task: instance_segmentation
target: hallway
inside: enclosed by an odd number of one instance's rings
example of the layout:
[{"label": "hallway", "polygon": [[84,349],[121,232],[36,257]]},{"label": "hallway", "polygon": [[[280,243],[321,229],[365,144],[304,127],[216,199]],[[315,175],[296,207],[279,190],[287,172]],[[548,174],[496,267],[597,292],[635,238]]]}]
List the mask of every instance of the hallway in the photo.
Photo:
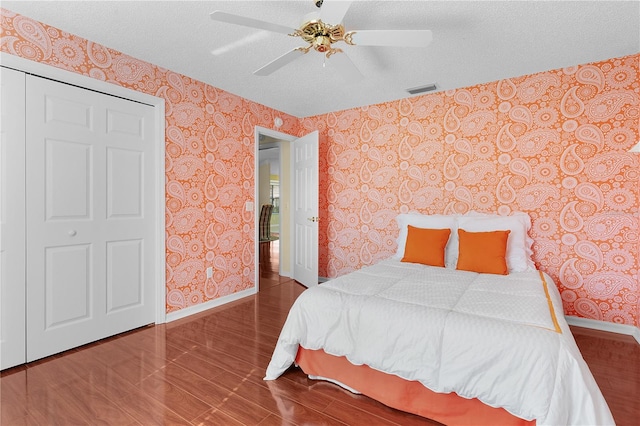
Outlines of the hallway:
[{"label": "hallway", "polygon": [[288,282],[295,282],[292,278],[280,276],[279,273],[279,266],[280,262],[279,257],[279,253],[280,239],[268,242],[260,242],[260,246],[259,277],[259,291]]}]

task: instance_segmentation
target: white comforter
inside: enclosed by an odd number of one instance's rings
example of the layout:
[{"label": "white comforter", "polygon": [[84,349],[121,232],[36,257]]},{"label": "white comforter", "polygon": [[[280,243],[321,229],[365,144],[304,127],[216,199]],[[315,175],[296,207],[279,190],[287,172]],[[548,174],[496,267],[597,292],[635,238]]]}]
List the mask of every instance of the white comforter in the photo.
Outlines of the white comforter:
[{"label": "white comforter", "polygon": [[556,330],[539,272],[513,273],[507,276],[474,273],[401,262],[395,259],[388,259],[377,264],[338,278],[304,291],[292,307],[282,331],[266,373],[266,380],[277,379],[294,361],[299,345],[309,349],[322,349],[331,355],[344,356],[354,365],[365,364],[375,369],[421,383],[433,391],[444,393],[454,392],[466,398],[477,398],[487,405],[504,408],[511,413],[526,420],[536,419],[538,425],[596,425],[615,424],[608,407],[577,347],[564,318],[559,294],[551,279],[545,275],[549,294],[561,333]]}]

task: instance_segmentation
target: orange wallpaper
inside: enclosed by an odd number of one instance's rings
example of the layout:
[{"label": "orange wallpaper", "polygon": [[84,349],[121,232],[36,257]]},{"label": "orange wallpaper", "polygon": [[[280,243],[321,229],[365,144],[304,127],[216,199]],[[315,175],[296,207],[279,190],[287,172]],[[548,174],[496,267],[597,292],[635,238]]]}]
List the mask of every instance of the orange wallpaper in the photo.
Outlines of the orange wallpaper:
[{"label": "orange wallpaper", "polygon": [[318,129],[321,135],[321,189],[320,275],[335,277],[390,256],[396,249],[397,227],[394,218],[397,212],[464,213],[470,210],[506,214],[516,210],[528,212],[533,221],[534,259],[538,267],[549,273],[560,287],[566,314],[640,327],[639,244],[640,155],[626,152],[640,140],[640,55],[625,57],[369,106],[302,119],[301,134]]},{"label": "orange wallpaper", "polygon": [[[532,215],[536,265],[551,274],[560,287],[567,314],[640,326],[639,249],[638,201],[640,197],[640,156],[626,152],[639,138],[640,102],[640,54],[434,94],[316,116],[301,120],[0,8],[2,51],[164,98],[166,102],[166,173],[167,313],[253,287],[254,242],[253,215],[244,211],[244,201],[254,199],[254,125],[271,127],[276,114],[285,120],[281,132],[300,135],[318,128],[321,136],[321,186],[320,275],[335,277],[386,257],[395,252],[397,231],[394,218],[398,212],[446,213],[473,210],[504,213],[520,209]],[[214,283],[205,287],[205,267],[215,265]]]},{"label": "orange wallpaper", "polygon": [[[139,60],[1,8],[1,51],[163,98],[166,108],[166,233],[167,313],[246,289],[254,287],[254,216],[243,209],[245,201],[254,199],[254,129],[256,125],[271,128],[276,114],[285,121],[280,131],[291,134],[298,133],[298,119],[181,75]],[[214,266],[214,279],[206,284],[205,268]]]}]

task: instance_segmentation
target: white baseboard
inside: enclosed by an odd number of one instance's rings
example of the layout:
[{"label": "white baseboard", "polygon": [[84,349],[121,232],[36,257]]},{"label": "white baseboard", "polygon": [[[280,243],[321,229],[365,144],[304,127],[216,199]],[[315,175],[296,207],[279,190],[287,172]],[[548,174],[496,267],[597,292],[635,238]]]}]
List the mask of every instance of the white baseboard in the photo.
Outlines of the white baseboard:
[{"label": "white baseboard", "polygon": [[222,305],[226,304],[257,293],[256,287],[245,290],[225,296],[200,304],[182,309],[178,311],[170,313],[166,315],[166,322],[169,322],[184,318]]},{"label": "white baseboard", "polygon": [[323,277],[318,277],[318,279],[319,283],[323,283],[329,281],[330,279],[331,278]]},{"label": "white baseboard", "polygon": [[635,327],[630,325],[620,324],[572,316],[565,316],[567,323],[570,325],[604,331],[628,335],[631,335],[640,345],[640,328]]}]

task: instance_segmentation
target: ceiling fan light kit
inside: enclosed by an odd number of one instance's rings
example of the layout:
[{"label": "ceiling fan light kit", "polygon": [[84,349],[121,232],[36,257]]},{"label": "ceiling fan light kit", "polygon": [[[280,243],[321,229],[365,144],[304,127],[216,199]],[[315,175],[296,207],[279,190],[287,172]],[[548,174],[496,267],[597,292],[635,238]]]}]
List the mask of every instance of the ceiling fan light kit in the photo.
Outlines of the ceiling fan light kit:
[{"label": "ceiling fan light kit", "polygon": [[306,53],[312,48],[317,51],[325,54],[327,58],[336,53],[343,52],[340,48],[332,48],[332,44],[341,40],[352,45],[352,32],[346,34],[343,25],[331,25],[325,24],[321,19],[315,19],[304,22],[301,27],[289,35],[295,37],[301,37],[310,46],[297,48]]},{"label": "ceiling fan light kit", "polygon": [[[322,0],[313,2],[321,10],[304,16],[302,25],[296,29],[281,25],[219,11],[212,12],[210,16],[213,20],[286,34],[293,37],[299,37],[309,45],[296,48],[286,53],[254,72],[255,75],[266,76],[283,67],[312,49],[323,54],[328,58],[337,53],[341,54],[332,57],[332,62],[342,76],[348,81],[352,82],[362,78],[362,74],[347,56],[342,49],[333,46],[334,43],[341,41],[349,45],[425,47],[432,41],[431,30],[380,30],[346,31],[341,23],[351,4],[351,1],[336,1]],[[326,22],[336,22],[330,25]]]}]

